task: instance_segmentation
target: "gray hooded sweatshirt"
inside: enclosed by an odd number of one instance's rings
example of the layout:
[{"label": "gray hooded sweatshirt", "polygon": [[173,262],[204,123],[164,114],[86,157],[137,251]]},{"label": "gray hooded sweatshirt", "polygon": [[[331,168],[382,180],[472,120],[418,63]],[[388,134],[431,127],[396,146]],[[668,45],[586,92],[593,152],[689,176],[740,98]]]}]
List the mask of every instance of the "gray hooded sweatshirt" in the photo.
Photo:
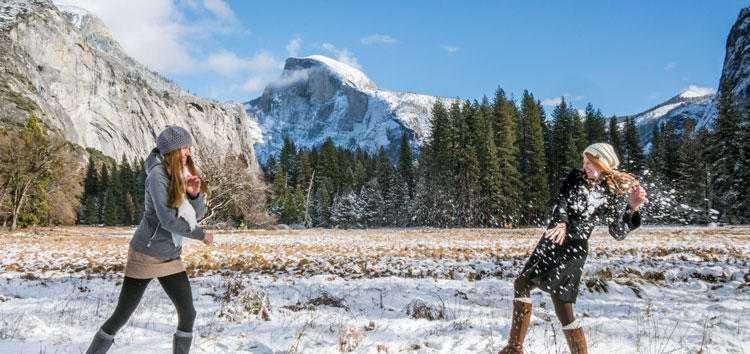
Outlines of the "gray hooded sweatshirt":
[{"label": "gray hooded sweatshirt", "polygon": [[[147,176],[145,183],[145,210],[140,223],[130,243],[131,247],[137,251],[155,257],[171,259],[180,257],[182,246],[173,242],[172,233],[198,240],[204,240],[205,229],[197,225],[191,232],[188,222],[178,217],[178,210],[167,204],[167,194],[170,181],[162,163],[162,158],[158,150],[153,150],[144,163]],[[201,219],[205,214],[205,193],[200,193],[198,197],[194,199],[187,194],[185,201],[190,202],[195,210],[197,219]]]}]

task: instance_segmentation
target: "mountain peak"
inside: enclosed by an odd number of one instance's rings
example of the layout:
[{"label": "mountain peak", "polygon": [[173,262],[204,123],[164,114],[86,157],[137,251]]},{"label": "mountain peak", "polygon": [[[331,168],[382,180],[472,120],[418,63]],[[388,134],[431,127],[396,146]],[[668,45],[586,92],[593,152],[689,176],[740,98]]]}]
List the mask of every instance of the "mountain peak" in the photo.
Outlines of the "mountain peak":
[{"label": "mountain peak", "polygon": [[300,75],[300,73],[305,73],[314,68],[325,68],[332,74],[340,79],[343,84],[362,90],[366,90],[371,91],[378,90],[378,88],[371,79],[361,71],[347,64],[325,56],[319,55],[313,55],[300,58],[296,57],[289,57],[286,61],[281,80],[292,78],[298,78],[305,75]]},{"label": "mountain peak", "polygon": [[711,88],[707,88],[695,86],[696,85],[691,85],[678,96],[682,98],[694,98],[708,96],[715,94],[715,90]]}]

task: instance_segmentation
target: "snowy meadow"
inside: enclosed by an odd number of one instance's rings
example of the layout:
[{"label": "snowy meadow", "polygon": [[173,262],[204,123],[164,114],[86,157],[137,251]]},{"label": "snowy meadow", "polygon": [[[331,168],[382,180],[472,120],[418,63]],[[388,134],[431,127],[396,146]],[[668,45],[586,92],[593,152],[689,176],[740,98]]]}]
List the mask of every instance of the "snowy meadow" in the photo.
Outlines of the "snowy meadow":
[{"label": "snowy meadow", "polygon": [[[300,231],[218,231],[214,246],[186,240],[183,259],[191,279],[197,314],[192,353],[494,353],[504,346],[509,332],[513,279],[540,237],[542,229],[417,229],[329,230],[316,229]],[[643,227],[619,243],[607,235],[605,228],[598,228],[590,240],[590,253],[575,312],[582,320],[591,353],[750,353],[750,226],[736,227]],[[0,353],[82,353],[93,335],[117,303],[132,228],[61,227],[28,229],[16,233],[0,232]],[[152,281],[137,311],[118,335],[110,353],[171,353],[171,337],[177,322],[175,309],[156,281]],[[526,353],[568,353],[568,349],[547,294],[534,291],[531,323],[525,346]]]}]

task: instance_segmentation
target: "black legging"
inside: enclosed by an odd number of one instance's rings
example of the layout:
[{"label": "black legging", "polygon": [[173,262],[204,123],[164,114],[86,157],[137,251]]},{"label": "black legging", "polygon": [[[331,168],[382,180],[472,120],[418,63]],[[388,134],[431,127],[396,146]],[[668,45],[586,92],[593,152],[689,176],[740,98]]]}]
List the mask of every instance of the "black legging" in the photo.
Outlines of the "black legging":
[{"label": "black legging", "polygon": [[[191,288],[187,274],[185,271],[171,275],[157,278],[162,287],[176,308],[178,315],[178,330],[184,332],[191,332],[196,314],[193,304]],[[131,278],[126,276],[124,279],[118,302],[114,312],[101,328],[107,334],[114,335],[123,327],[137,307],[151,279],[139,279]]]},{"label": "black legging", "polygon": [[[534,269],[533,267],[518,275],[514,283],[514,298],[530,298],[530,292],[539,287],[531,281],[531,275]],[[550,294],[555,310],[556,315],[563,326],[573,323],[575,319],[573,312],[572,303],[566,302],[557,298],[554,295]]]}]

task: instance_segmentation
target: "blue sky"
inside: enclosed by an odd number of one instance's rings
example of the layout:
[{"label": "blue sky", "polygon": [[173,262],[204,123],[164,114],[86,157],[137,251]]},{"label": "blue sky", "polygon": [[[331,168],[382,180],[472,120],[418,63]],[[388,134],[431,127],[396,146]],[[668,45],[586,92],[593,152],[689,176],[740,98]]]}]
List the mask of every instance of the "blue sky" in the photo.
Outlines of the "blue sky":
[{"label": "blue sky", "polygon": [[491,97],[498,86],[518,98],[526,88],[549,106],[547,112],[563,96],[580,110],[590,101],[606,115],[635,114],[664,101],[692,86],[711,89],[717,89],[724,59],[726,38],[742,7],[750,5],[745,1],[496,1],[459,2],[429,1],[244,1],[202,0],[63,0],[96,13],[110,29],[113,35],[133,57],[193,93],[221,100],[247,101],[260,95],[266,84],[280,75],[285,59],[290,56],[325,55],[359,68],[382,89],[413,92],[465,99],[480,99],[484,95]]}]

